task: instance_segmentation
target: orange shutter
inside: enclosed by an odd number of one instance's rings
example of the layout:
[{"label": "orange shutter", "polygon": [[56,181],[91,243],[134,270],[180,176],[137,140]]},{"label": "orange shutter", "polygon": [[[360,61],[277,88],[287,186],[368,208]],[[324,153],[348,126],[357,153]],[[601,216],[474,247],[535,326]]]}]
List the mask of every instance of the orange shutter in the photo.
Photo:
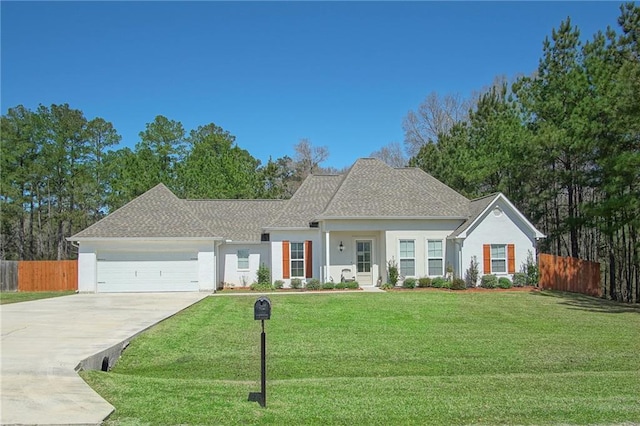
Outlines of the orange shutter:
[{"label": "orange shutter", "polygon": [[312,278],[313,274],[312,261],[312,241],[308,240],[306,241],[305,242],[305,277],[308,278]]},{"label": "orange shutter", "polygon": [[490,274],[491,272],[491,246],[488,244],[484,244],[483,247],[483,270],[484,274]]},{"label": "orange shutter", "polygon": [[290,254],[289,241],[283,241],[282,244],[282,249],[283,271],[283,279],[289,279],[290,277]]},{"label": "orange shutter", "polygon": [[508,244],[507,247],[507,255],[508,273],[510,274],[514,274],[515,272],[515,245],[513,244]]}]

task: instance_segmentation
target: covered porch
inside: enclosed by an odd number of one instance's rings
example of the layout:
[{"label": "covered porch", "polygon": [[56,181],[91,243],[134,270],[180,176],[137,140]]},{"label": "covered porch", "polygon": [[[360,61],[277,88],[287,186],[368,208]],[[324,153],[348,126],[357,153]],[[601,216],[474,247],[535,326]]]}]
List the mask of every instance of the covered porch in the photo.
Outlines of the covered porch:
[{"label": "covered porch", "polygon": [[375,286],[386,280],[386,254],[385,231],[325,231],[321,233],[323,250],[322,257],[321,278],[324,283],[330,281],[337,282],[353,280],[358,282],[361,287]]}]

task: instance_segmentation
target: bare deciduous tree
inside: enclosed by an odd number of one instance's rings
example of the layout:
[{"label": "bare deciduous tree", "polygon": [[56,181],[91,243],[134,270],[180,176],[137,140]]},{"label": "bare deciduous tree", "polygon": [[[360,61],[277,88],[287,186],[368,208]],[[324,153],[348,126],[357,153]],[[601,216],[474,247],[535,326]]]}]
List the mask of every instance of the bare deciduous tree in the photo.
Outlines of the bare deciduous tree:
[{"label": "bare deciduous tree", "polygon": [[457,94],[448,94],[442,97],[435,92],[431,92],[422,102],[418,107],[417,111],[409,111],[403,122],[403,129],[405,133],[405,148],[409,156],[413,157],[418,153],[421,147],[427,143],[436,141],[439,134],[447,133],[455,123],[467,120],[469,111],[471,107],[471,102]]},{"label": "bare deciduous tree", "polygon": [[295,155],[294,153],[294,158],[297,168],[301,174],[303,179],[308,175],[317,171],[319,167],[319,165],[329,157],[329,150],[327,146],[313,146],[309,140],[305,138],[300,140],[294,147]]},{"label": "bare deciduous tree", "polygon": [[373,152],[369,155],[373,158],[379,159],[387,164],[392,167],[396,167],[397,168],[406,166],[407,160],[402,147],[400,143],[396,142],[393,142],[383,147],[379,150]]}]

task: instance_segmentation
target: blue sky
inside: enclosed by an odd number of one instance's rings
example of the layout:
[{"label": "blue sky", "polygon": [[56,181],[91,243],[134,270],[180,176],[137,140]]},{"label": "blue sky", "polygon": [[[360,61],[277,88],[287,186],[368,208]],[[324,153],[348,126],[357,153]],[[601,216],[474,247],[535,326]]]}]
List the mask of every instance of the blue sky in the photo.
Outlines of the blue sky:
[{"label": "blue sky", "polygon": [[466,95],[490,85],[496,75],[513,76],[534,72],[542,53],[542,41],[569,15],[585,38],[616,24],[620,3],[608,2],[14,2],[1,1],[1,112],[20,104],[35,110],[39,104],[65,103],[84,112],[87,118],[101,117],[112,122],[122,137],[121,146],[135,146],[139,133],[157,114],[182,122],[187,131],[212,122],[236,136],[236,143],[261,161],[293,154],[293,145],[305,137],[315,146],[328,145],[331,156],[324,166],[344,167],[392,142],[403,142],[402,119],[431,92]]}]

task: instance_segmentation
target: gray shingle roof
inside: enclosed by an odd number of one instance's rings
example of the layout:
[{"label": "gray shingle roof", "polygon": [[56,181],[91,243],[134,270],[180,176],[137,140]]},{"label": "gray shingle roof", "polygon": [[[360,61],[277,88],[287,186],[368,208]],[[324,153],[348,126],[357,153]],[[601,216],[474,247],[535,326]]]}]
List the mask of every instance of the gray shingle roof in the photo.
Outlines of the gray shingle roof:
[{"label": "gray shingle roof", "polygon": [[184,200],[185,205],[197,215],[210,229],[214,230],[216,235],[233,241],[252,242],[259,242],[263,227],[272,221],[284,210],[288,200]]},{"label": "gray shingle roof", "polygon": [[190,209],[163,184],[159,184],[91,226],[71,237],[70,240],[90,238],[158,238],[169,237],[204,238],[216,236]]},{"label": "gray shingle roof", "polygon": [[[311,221],[327,218],[468,218],[470,204],[468,199],[418,168],[395,169],[376,159],[358,159],[345,175],[310,175],[290,200],[180,200],[163,184],[158,185],[88,228],[68,239],[75,240],[101,238],[216,238],[247,242],[259,241],[263,228],[291,228],[308,227]],[[471,203],[472,221],[481,205],[478,200]]]},{"label": "gray shingle roof", "polygon": [[456,237],[469,228],[471,225],[482,213],[501,193],[494,193],[489,195],[469,201],[469,218],[458,228],[451,235],[452,237]]},{"label": "gray shingle roof", "polygon": [[406,169],[394,169],[377,159],[358,159],[348,172],[332,199],[319,217],[324,218],[422,217],[445,217],[468,218],[468,199],[421,170],[416,168]]},{"label": "gray shingle roof", "polygon": [[281,214],[270,223],[268,227],[308,227],[310,222],[320,214],[324,210],[344,178],[344,175],[310,175],[303,183],[283,208]]}]

